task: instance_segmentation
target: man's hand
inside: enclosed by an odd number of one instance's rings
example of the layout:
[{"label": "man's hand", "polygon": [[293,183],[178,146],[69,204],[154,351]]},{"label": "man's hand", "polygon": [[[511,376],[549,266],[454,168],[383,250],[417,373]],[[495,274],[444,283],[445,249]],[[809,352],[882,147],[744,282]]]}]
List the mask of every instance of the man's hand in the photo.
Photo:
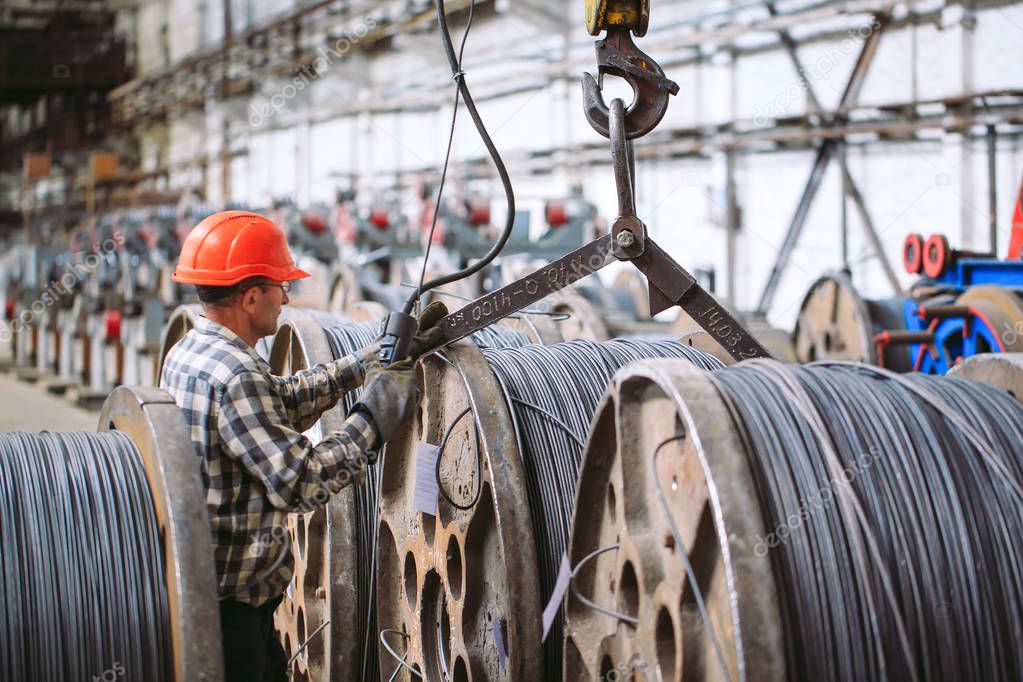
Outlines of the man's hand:
[{"label": "man's hand", "polygon": [[375,424],[380,440],[379,446],[387,442],[410,415],[419,401],[420,396],[412,361],[407,359],[386,367],[378,366],[370,368],[367,373],[361,400],[353,409],[367,412]]},{"label": "man's hand", "polygon": [[[411,345],[409,358],[415,362],[425,351],[430,350],[437,346],[443,339],[443,330],[439,325],[440,321],[448,314],[448,310],[444,303],[435,301],[424,308],[418,319],[418,328]],[[378,338],[372,343],[354,353],[364,368],[368,382],[368,373],[372,370],[381,366],[379,356],[382,340]]]},{"label": "man's hand", "polygon": [[414,337],[410,352],[411,359],[416,360],[425,352],[434,348],[443,340],[443,328],[438,324],[448,314],[448,310],[444,303],[439,301],[434,301],[424,308],[418,319],[418,331]]}]

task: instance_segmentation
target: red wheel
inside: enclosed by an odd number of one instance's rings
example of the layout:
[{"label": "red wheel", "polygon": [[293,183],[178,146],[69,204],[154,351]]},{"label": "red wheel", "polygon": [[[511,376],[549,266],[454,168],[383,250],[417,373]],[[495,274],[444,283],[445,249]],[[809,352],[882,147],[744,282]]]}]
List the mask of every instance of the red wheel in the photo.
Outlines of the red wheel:
[{"label": "red wheel", "polygon": [[935,278],[941,277],[947,270],[951,264],[951,248],[947,239],[944,235],[934,234],[927,239],[923,252],[923,270],[928,277]]},{"label": "red wheel", "polygon": [[911,274],[918,274],[923,270],[924,247],[924,241],[922,235],[916,233],[912,233],[907,235],[904,241],[902,253],[904,267],[907,272]]}]

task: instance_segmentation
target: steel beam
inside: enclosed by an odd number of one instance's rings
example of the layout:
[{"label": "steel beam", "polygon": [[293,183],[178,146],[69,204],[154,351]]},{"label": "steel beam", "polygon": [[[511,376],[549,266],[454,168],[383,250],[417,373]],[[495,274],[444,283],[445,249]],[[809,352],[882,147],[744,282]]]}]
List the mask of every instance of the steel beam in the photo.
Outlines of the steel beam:
[{"label": "steel beam", "polygon": [[[772,302],[781,278],[802,233],[811,204],[818,190],[826,168],[835,151],[836,140],[828,139],[823,142],[818,150],[811,173],[766,284],[757,307],[757,313],[766,314]],[[855,105],[865,80],[866,74],[876,54],[879,39],[889,19],[888,14],[874,14],[875,28],[866,39],[839,102],[835,112],[824,128],[834,128],[844,123],[846,109]]]}]

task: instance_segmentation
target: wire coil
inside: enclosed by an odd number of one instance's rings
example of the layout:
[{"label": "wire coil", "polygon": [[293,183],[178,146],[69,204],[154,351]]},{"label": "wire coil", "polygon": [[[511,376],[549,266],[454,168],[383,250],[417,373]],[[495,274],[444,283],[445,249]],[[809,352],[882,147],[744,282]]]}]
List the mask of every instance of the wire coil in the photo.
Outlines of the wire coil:
[{"label": "wire coil", "polygon": [[[530,508],[537,548],[541,593],[546,600],[553,591],[562,557],[567,547],[579,471],[591,418],[611,378],[618,369],[635,360],[661,357],[682,358],[703,369],[716,369],[724,366],[717,358],[684,344],[671,341],[645,341],[633,339],[617,339],[602,343],[579,339],[550,346],[529,346],[514,350],[485,349],[484,355],[497,376],[514,421],[520,450],[523,454]],[[560,679],[563,618],[559,614],[544,645],[546,678],[550,680]]]},{"label": "wire coil", "polygon": [[[769,533],[762,541],[778,582],[790,680],[909,680],[1020,679],[1023,674],[1023,564],[1020,551],[1023,520],[1023,406],[1001,391],[950,377],[904,376],[867,366],[819,363],[801,368],[756,361],[715,373],[713,379],[741,434]],[[826,490],[833,502],[815,503]]]},{"label": "wire coil", "polygon": [[129,680],[172,680],[171,627],[161,542],[150,489],[137,447],[124,433],[0,433],[0,546],[2,553],[0,608],[5,623],[0,641],[0,677],[9,681],[89,680],[113,669]]}]

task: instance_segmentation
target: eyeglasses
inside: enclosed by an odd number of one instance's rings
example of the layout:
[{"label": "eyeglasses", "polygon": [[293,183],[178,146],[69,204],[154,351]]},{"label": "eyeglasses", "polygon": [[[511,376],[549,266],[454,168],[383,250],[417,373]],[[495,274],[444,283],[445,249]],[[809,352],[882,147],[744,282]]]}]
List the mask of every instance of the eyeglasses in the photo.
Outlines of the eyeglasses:
[{"label": "eyeglasses", "polygon": [[261,282],[256,286],[265,287],[272,287],[279,288],[285,293],[289,293],[292,289],[293,282],[287,281],[280,283],[273,283]]}]

